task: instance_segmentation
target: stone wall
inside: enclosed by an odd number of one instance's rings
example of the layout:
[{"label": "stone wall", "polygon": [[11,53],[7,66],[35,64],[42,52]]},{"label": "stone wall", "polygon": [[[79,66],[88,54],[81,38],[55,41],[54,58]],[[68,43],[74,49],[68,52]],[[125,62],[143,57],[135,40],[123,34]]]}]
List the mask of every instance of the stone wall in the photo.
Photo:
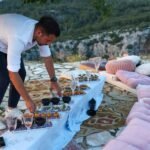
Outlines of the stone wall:
[{"label": "stone wall", "polygon": [[[118,31],[109,32],[105,32],[97,34],[92,35],[84,39],[70,40],[65,41],[61,42],[59,41],[55,43],[51,44],[50,48],[54,59],[62,61],[66,61],[66,57],[73,55],[78,55],[82,60],[82,58],[87,59],[91,57],[100,56],[104,58],[112,58],[120,56],[123,52],[128,52],[129,54],[133,54],[138,55],[142,52],[145,52],[145,46],[148,50],[147,46],[148,44],[145,45],[147,39],[149,39],[150,35],[150,28],[146,28],[146,29],[139,31],[137,28],[134,32],[133,30],[124,32]],[[23,57],[27,60],[36,60],[40,59],[39,57],[39,53],[37,47],[32,48],[34,49],[28,51],[23,54]]]}]

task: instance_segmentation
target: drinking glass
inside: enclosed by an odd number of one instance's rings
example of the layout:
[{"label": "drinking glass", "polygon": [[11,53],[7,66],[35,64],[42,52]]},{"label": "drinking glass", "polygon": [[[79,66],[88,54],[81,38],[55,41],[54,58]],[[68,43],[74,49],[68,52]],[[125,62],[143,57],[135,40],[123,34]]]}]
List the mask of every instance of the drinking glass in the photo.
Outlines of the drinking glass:
[{"label": "drinking glass", "polygon": [[94,59],[93,60],[95,67],[96,72],[98,73],[100,65],[101,58],[99,57]]},{"label": "drinking glass", "polygon": [[8,129],[9,132],[11,132],[15,130],[17,125],[17,118],[15,117],[10,117],[12,116],[6,118],[6,122]]},{"label": "drinking glass", "polygon": [[15,117],[10,116],[6,118],[6,122],[8,130],[8,134],[10,135],[9,138],[10,136],[10,141],[8,141],[12,144],[16,143],[17,142],[14,138],[14,133],[13,135],[15,128],[16,130],[17,124],[17,118]]},{"label": "drinking glass", "polygon": [[71,81],[75,80],[75,78],[72,74],[71,77]]},{"label": "drinking glass", "polygon": [[50,89],[50,90],[52,97],[59,97],[57,91],[53,89]]},{"label": "drinking glass", "polygon": [[60,98],[60,100],[59,104],[63,104],[63,102],[62,98],[64,94],[65,89],[65,85],[64,85],[60,82],[60,78],[58,81],[59,86],[61,90],[61,95],[57,96],[59,95],[55,96]]},{"label": "drinking glass", "polygon": [[27,129],[28,131],[31,127],[33,122],[33,114],[29,112],[27,113],[28,112],[24,113],[23,117],[23,121],[25,126]]},{"label": "drinking glass", "polygon": [[86,73],[87,81],[90,81],[91,74],[89,70],[87,70]]},{"label": "drinking glass", "polygon": [[78,91],[80,91],[80,84],[79,77],[77,77],[75,78],[77,87],[78,87]]},{"label": "drinking glass", "polygon": [[71,83],[72,95],[76,94],[75,93],[76,86],[77,84],[75,80],[72,80]]},{"label": "drinking glass", "polygon": [[24,124],[27,129],[28,137],[25,138],[25,139],[30,141],[32,138],[29,133],[31,127],[33,123],[33,115],[34,117],[33,113],[30,113],[30,111],[26,110],[23,115],[23,120]]}]

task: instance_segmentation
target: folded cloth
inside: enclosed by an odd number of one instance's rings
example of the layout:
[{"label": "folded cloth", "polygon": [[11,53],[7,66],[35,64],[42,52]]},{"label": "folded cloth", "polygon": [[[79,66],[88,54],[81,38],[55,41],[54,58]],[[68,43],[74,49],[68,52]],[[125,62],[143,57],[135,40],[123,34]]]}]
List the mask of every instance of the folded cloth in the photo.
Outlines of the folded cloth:
[{"label": "folded cloth", "polygon": [[[89,99],[90,101],[93,97],[96,101],[96,111],[101,103],[103,96],[102,92],[101,94],[104,85],[105,79],[105,77],[103,76],[101,76],[99,81],[97,81],[94,83],[98,85],[97,86],[93,86],[92,88],[92,82],[91,84],[91,88],[89,92],[88,90],[88,93],[84,95],[76,97],[76,98],[73,103],[75,103],[72,105],[74,105],[69,114],[68,117],[66,125],[67,128],[72,131],[78,131],[80,130],[80,126],[83,121],[89,118],[89,116],[87,114],[87,110],[89,110]],[[81,104],[80,106],[78,101],[81,101],[82,102],[82,106]]]},{"label": "folded cloth", "polygon": [[104,150],[140,150],[138,148],[134,146],[123,141],[118,140],[114,139],[115,140],[111,140],[103,149]]}]

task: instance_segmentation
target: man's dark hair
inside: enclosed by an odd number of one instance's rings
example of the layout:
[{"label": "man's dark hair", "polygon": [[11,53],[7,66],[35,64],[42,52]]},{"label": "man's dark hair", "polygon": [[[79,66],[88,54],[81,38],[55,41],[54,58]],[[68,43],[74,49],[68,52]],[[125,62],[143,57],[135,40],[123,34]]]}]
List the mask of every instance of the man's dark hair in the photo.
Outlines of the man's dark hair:
[{"label": "man's dark hair", "polygon": [[45,16],[41,17],[39,21],[36,25],[42,27],[44,30],[46,34],[54,34],[57,38],[60,34],[60,29],[58,23],[55,21],[57,20],[55,20],[50,16]]}]

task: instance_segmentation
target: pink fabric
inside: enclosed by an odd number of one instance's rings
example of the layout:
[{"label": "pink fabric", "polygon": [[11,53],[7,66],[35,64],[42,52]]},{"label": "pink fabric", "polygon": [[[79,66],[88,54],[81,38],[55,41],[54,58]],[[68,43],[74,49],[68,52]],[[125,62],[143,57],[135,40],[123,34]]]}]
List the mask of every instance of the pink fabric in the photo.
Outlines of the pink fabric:
[{"label": "pink fabric", "polygon": [[132,120],[136,118],[138,118],[142,120],[144,120],[148,122],[150,122],[150,105],[148,105],[144,103],[136,102],[133,106],[130,112],[129,113],[129,114],[126,120],[126,124],[127,124]]},{"label": "pink fabric", "polygon": [[144,103],[136,102],[133,106],[128,116],[127,121],[128,125],[115,140],[111,140],[104,148],[103,150],[150,150],[150,105]]},{"label": "pink fabric", "polygon": [[116,139],[119,140],[123,141],[136,147],[140,149],[141,150],[150,150],[150,130],[147,129],[142,126],[138,125],[128,125],[123,131]]},{"label": "pink fabric", "polygon": [[137,88],[135,87],[139,84],[147,85],[150,85],[150,77],[136,73],[137,72],[131,72],[122,70],[118,70],[116,73],[117,78],[127,85],[133,88]]},{"label": "pink fabric", "polygon": [[148,115],[150,115],[150,105],[144,103],[136,102],[131,109],[129,115],[134,112],[139,112],[144,113]]},{"label": "pink fabric", "polygon": [[141,126],[142,127],[148,130],[150,130],[150,123],[145,121],[138,118],[136,118],[131,121],[130,122],[128,125],[130,126],[135,125]]},{"label": "pink fabric", "polygon": [[110,73],[111,74],[115,74],[118,70],[122,70],[133,71],[135,70],[135,66],[133,62],[129,60],[117,60],[119,61],[115,60],[112,60],[108,62],[105,67],[106,68],[106,72]]},{"label": "pink fabric", "polygon": [[147,104],[150,105],[150,98],[143,98],[139,99],[139,101],[145,103],[143,104]]},{"label": "pink fabric", "polygon": [[150,98],[150,85],[138,85],[137,88],[137,93],[138,99],[145,98]]},{"label": "pink fabric", "polygon": [[135,102],[132,108],[133,110],[133,107],[136,111],[138,109],[139,111],[139,107],[142,107],[147,109],[150,110],[150,105],[145,103],[137,102]]},{"label": "pink fabric", "polygon": [[136,118],[138,118],[142,120],[146,121],[150,123],[150,115],[148,115],[143,112],[144,113],[138,112],[134,112],[132,113],[127,117],[126,122],[128,125],[130,121]]},{"label": "pink fabric", "polygon": [[105,150],[139,150],[139,149],[129,144],[119,140],[114,139],[116,140],[112,140],[102,149]]}]

